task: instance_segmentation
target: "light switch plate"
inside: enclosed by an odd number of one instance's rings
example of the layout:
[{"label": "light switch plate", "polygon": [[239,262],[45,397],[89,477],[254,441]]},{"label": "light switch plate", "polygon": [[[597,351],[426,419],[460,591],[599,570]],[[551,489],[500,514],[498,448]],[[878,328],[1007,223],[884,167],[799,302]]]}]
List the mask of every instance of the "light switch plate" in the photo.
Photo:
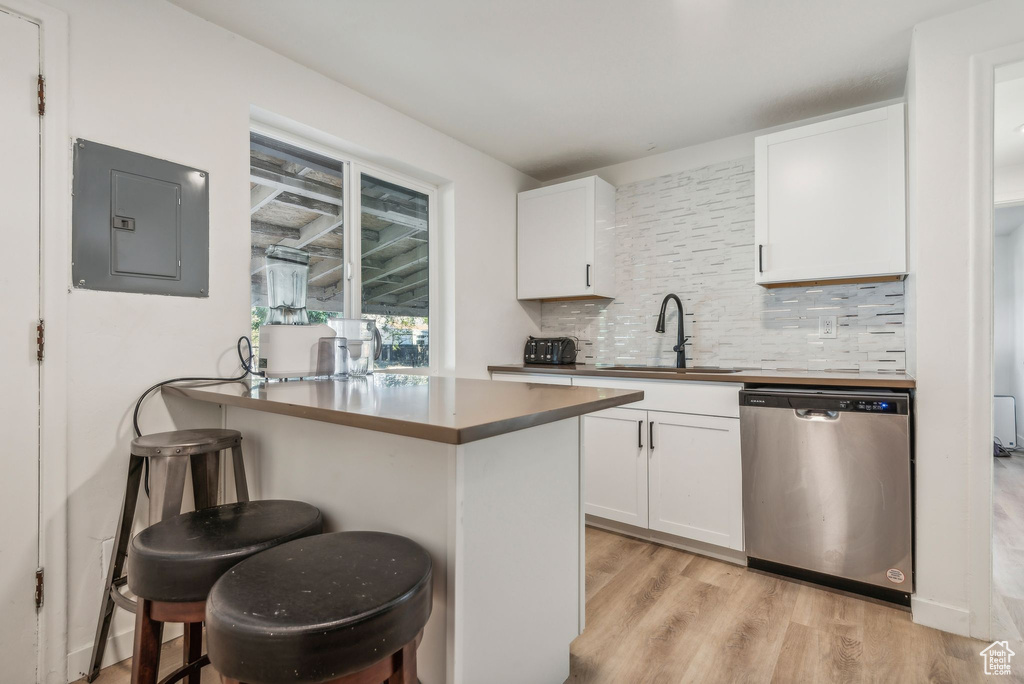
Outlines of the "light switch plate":
[{"label": "light switch plate", "polygon": [[826,339],[833,339],[837,338],[837,316],[833,315],[829,316],[819,316],[819,337]]}]

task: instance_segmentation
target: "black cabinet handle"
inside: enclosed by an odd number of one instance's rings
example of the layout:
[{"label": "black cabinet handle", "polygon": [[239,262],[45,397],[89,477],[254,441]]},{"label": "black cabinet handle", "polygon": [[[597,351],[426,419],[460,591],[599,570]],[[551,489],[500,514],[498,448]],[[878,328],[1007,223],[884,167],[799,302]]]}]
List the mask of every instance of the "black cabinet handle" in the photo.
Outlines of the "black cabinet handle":
[{"label": "black cabinet handle", "polygon": [[758,244],[758,269],[759,273],[763,273],[763,244]]},{"label": "black cabinet handle", "polygon": [[644,420],[640,420],[638,423],[638,448],[642,449],[644,445],[642,440],[643,434],[643,428]]},{"label": "black cabinet handle", "polygon": [[652,420],[649,424],[649,447],[652,452],[655,449],[654,434],[654,423]]},{"label": "black cabinet handle", "polygon": [[591,265],[587,263],[586,268],[586,287],[590,287],[591,285]]}]

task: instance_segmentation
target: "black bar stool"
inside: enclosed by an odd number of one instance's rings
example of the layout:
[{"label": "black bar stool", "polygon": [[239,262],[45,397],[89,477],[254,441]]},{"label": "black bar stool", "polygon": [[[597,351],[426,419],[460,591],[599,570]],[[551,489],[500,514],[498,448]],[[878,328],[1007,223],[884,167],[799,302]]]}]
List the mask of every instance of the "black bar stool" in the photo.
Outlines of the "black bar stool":
[{"label": "black bar stool", "polygon": [[298,501],[268,500],[227,504],[171,517],[141,531],[131,542],[128,557],[128,586],[138,598],[131,679],[132,684],[157,684],[163,625],[167,622],[185,623],[183,666],[162,680],[160,684],[170,684],[188,677],[189,684],[200,684],[200,670],[210,659],[202,654],[202,626],[208,593],[215,582],[238,563],[273,547],[322,532],[322,516],[316,507]]},{"label": "black bar stool", "polygon": [[308,538],[274,547],[234,566],[214,584],[206,603],[207,646],[211,663],[226,684],[362,684],[366,683],[417,684],[416,651],[432,607],[432,566],[430,556],[419,544],[398,535],[374,532],[341,532]]},{"label": "black bar stool", "polygon": [[197,429],[158,433],[137,437],[132,441],[124,496],[107,575],[87,678],[91,682],[98,676],[115,606],[135,613],[137,603],[120,591],[128,583],[123,571],[145,463],[148,458],[150,466],[149,524],[181,513],[187,463],[191,463],[193,493],[197,510],[216,505],[219,488],[220,454],[225,450],[231,449],[236,499],[242,502],[249,500],[241,447],[242,435],[239,431],[224,429]]}]

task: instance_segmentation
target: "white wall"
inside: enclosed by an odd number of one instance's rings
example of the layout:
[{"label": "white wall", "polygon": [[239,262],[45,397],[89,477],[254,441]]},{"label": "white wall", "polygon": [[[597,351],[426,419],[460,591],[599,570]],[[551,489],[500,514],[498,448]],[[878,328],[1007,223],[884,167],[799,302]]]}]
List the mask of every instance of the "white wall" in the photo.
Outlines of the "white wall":
[{"label": "white wall", "polygon": [[1015,277],[1016,260],[1013,250],[1016,240],[1016,231],[1008,235],[997,236],[994,241],[994,381],[993,390],[995,395],[1004,395],[1013,394],[1011,376],[1014,365],[1014,342],[1016,331],[1016,298]]},{"label": "white wall", "polygon": [[[68,393],[69,647],[73,667],[84,667],[92,639],[100,592],[101,541],[112,534],[123,490],[132,403],[139,392],[154,381],[183,374],[232,372],[237,365],[233,341],[249,331],[248,127],[251,107],[279,114],[405,166],[446,182],[439,193],[443,216],[441,276],[445,316],[438,321],[455,347],[446,355],[446,372],[485,378],[487,361],[518,358],[525,335],[538,330],[539,307],[526,308],[515,300],[515,193],[538,184],[516,170],[324,77],[159,0],[52,0],[52,4],[68,13],[70,26],[70,134],[204,169],[210,173],[210,298],[192,299],[72,290],[68,295]],[[147,406],[142,420],[145,432],[215,420],[217,416],[188,415],[178,406],[173,420],[158,397]],[[123,613],[114,628],[121,633],[131,626]]]},{"label": "white wall", "polygon": [[910,158],[909,196],[911,261],[915,266],[913,289],[916,299],[916,478],[916,595],[913,608],[915,621],[956,632],[987,636],[990,569],[984,556],[989,547],[990,498],[980,493],[990,489],[991,459],[991,377],[986,367],[990,362],[991,314],[982,303],[990,303],[991,245],[981,218],[992,208],[974,199],[985,179],[984,163],[971,160],[991,158],[991,150],[979,151],[973,97],[992,97],[976,93],[972,57],[1024,41],[1024,3],[1013,0],[996,0],[915,26],[907,91]]},{"label": "white wall", "polygon": [[[1007,251],[1011,254],[1012,268],[1012,291],[1010,299],[1013,309],[1008,317],[1012,327],[1010,334],[1011,349],[1005,367],[1008,377],[1008,393],[1016,398],[1016,409],[1017,443],[1021,444],[1021,436],[1024,432],[1024,225],[1011,232]],[[996,341],[996,362],[999,363],[999,339],[997,335]],[[998,284],[1000,266],[997,259],[996,266],[996,276]],[[1000,299],[997,293],[996,300],[996,310],[998,315]],[[996,369],[997,389],[999,386],[999,364]],[[997,334],[999,330],[999,321],[997,320]]]},{"label": "white wall", "polygon": [[1024,202],[1024,164],[997,167],[995,171],[994,187],[994,199],[996,204],[1013,204]]},{"label": "white wall", "polygon": [[1017,428],[1018,434],[1024,433],[1024,227],[1019,227],[1010,233],[995,238],[994,265],[994,375],[993,393],[997,395],[1010,395],[1016,397]]}]

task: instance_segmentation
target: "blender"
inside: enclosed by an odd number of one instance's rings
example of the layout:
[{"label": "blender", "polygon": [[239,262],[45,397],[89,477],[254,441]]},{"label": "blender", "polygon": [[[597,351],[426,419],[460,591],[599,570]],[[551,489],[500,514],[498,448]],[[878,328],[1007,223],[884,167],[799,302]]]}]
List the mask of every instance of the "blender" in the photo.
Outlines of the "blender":
[{"label": "blender", "polygon": [[306,307],[309,255],[306,251],[281,245],[271,245],[266,251],[268,317],[266,323],[259,328],[259,368],[268,379],[296,379],[316,376],[318,372],[320,338],[335,338],[340,336],[329,326],[324,324],[310,325]]}]

